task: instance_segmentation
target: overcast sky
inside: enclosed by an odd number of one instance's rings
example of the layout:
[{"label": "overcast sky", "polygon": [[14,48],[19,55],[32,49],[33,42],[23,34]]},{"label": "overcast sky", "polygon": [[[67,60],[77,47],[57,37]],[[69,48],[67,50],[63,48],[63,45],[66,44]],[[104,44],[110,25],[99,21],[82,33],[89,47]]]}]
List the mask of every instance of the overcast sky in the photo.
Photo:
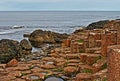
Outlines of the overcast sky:
[{"label": "overcast sky", "polygon": [[120,0],[0,0],[0,11],[40,11],[55,10],[77,10],[86,11],[88,10],[97,11],[95,10],[100,11],[120,11]]}]

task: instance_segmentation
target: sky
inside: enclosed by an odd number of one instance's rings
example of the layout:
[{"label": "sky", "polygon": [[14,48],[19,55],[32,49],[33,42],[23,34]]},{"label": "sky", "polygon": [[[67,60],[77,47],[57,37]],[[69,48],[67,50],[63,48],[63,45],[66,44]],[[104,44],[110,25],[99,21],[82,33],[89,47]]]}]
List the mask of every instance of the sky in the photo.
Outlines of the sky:
[{"label": "sky", "polygon": [[120,0],[0,0],[0,11],[120,11]]}]

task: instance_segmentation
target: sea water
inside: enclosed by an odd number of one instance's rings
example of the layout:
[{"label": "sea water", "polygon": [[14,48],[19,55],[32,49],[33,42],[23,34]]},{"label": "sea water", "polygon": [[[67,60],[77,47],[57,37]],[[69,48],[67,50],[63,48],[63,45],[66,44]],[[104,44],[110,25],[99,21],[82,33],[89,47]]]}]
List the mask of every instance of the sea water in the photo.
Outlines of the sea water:
[{"label": "sea water", "polygon": [[[67,33],[69,34],[73,32],[77,29],[79,29],[82,25],[82,27],[86,26],[91,23],[94,22],[101,20],[116,19],[120,19],[120,11],[0,11],[0,40],[3,39],[10,39],[17,40],[19,41],[23,39],[23,34],[26,33],[30,33],[35,30],[37,29],[48,30],[61,33]],[[17,26],[22,26],[24,27],[17,28],[13,28]]]}]

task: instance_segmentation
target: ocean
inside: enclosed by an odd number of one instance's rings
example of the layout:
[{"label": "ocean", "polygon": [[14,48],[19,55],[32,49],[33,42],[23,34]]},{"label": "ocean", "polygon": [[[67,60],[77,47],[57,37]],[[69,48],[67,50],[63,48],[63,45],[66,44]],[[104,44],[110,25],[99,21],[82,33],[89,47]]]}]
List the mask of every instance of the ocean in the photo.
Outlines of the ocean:
[{"label": "ocean", "polygon": [[[77,29],[78,29],[82,26],[86,26],[91,23],[94,22],[101,20],[105,20],[120,19],[120,11],[0,11],[0,40],[3,39],[11,39],[20,41],[21,40],[24,38],[23,35],[25,33],[30,33],[35,30],[37,29],[48,30],[61,33],[67,33],[69,34],[73,32]],[[16,26],[25,26],[21,28],[13,28]]]}]

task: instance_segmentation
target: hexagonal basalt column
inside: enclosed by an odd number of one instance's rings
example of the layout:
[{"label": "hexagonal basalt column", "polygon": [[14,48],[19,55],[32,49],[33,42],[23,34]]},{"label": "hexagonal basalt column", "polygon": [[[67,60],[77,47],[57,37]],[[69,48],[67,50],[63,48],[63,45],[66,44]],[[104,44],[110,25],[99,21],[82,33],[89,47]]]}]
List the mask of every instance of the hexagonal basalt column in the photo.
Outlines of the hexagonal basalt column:
[{"label": "hexagonal basalt column", "polygon": [[108,60],[107,58],[108,62],[108,81],[120,81],[120,44],[119,46],[117,45],[113,46],[112,46],[108,48]]}]

